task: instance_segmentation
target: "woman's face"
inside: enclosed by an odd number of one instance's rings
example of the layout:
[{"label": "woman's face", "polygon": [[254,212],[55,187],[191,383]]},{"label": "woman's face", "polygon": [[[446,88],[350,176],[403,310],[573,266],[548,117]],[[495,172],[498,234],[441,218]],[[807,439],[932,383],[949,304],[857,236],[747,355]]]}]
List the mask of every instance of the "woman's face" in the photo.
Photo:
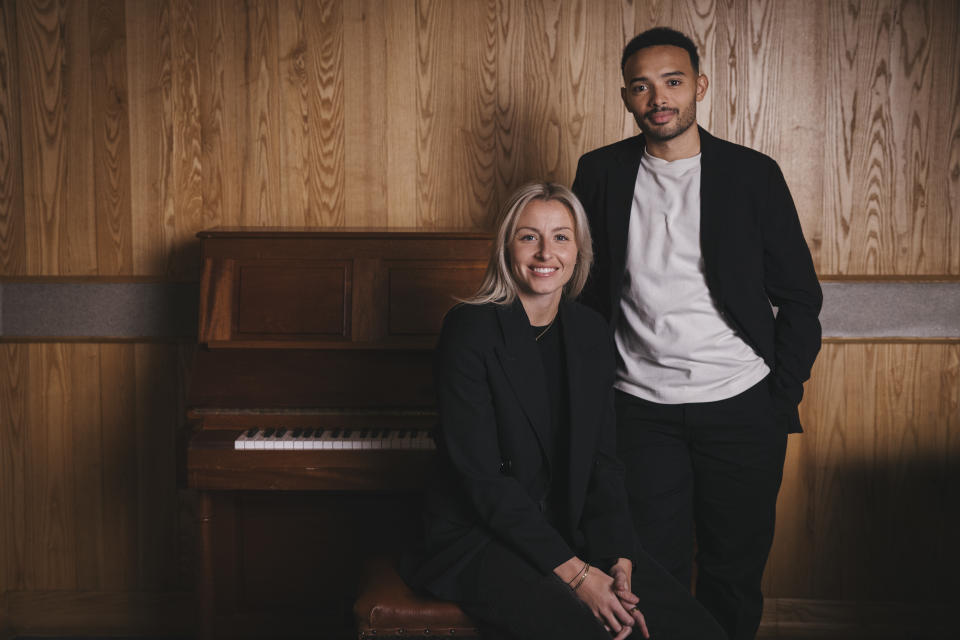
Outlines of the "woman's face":
[{"label": "woman's face", "polygon": [[559,301],[563,287],[572,277],[577,260],[578,251],[572,215],[561,202],[554,200],[534,200],[527,204],[518,217],[516,229],[507,246],[511,268],[518,287],[521,300],[525,302],[548,302]]}]

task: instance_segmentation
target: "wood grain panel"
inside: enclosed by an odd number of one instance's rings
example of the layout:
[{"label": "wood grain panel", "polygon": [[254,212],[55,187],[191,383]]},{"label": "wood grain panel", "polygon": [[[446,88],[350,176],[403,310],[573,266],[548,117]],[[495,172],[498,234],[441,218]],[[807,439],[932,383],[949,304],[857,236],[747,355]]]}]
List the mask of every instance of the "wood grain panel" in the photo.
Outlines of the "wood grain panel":
[{"label": "wood grain panel", "polygon": [[133,514],[137,521],[137,533],[135,567],[138,578],[138,588],[142,590],[172,590],[178,588],[178,568],[180,564],[177,535],[178,521],[176,462],[175,450],[177,429],[184,419],[183,382],[179,364],[179,347],[167,345],[135,345],[135,419],[131,430],[136,438],[135,455],[137,470],[135,488],[137,492],[137,509]]},{"label": "wood grain panel", "polygon": [[217,0],[199,3],[198,24],[201,40],[206,45],[199,48],[198,57],[200,94],[199,99],[200,122],[203,142],[201,158],[204,221],[211,225],[236,224],[242,222],[242,171],[243,163],[240,126],[242,107],[239,97],[244,86],[244,56],[246,21],[241,3],[233,0]]},{"label": "wood grain panel", "polygon": [[[201,133],[199,107],[199,38],[197,0],[171,0],[170,24],[172,60],[173,157],[171,164],[171,174],[173,181],[174,222],[173,227],[173,251],[169,261],[168,274],[175,277],[196,277],[199,269],[199,245],[194,236],[196,232],[207,226],[203,216],[203,199]],[[230,188],[240,188],[239,184]]]},{"label": "wood grain panel", "polygon": [[561,14],[562,24],[560,49],[564,61],[561,76],[566,80],[562,98],[562,120],[561,151],[558,171],[550,176],[552,180],[570,185],[574,177],[573,169],[582,154],[601,145],[603,141],[603,105],[606,100],[618,98],[616,91],[611,99],[604,91],[608,88],[604,80],[605,75],[594,68],[598,61],[604,62],[605,19],[603,5],[585,1],[564,3]]},{"label": "wood grain panel", "polygon": [[[948,196],[951,181],[956,179],[949,159],[955,135],[956,104],[958,19],[956,4],[947,2],[894,4],[874,2],[830,5],[830,21],[839,26],[829,33],[828,54],[827,113],[837,115],[827,119],[828,156],[824,211],[826,247],[820,270],[841,273],[884,274],[923,274],[952,272],[956,242],[954,203]],[[932,193],[941,194],[932,207]]]},{"label": "wood grain panel", "polygon": [[88,33],[86,3],[81,1],[69,6],[21,2],[17,6],[21,115],[23,127],[23,158],[28,272],[38,274],[87,274],[96,272],[95,236],[90,205],[90,157],[83,158],[82,149],[90,150],[89,139],[84,140],[84,132],[89,133],[89,89],[83,85],[84,74],[89,72]]},{"label": "wood grain panel", "polygon": [[416,226],[416,195],[417,139],[415,123],[417,118],[416,85],[416,12],[414,3],[385,2],[381,0],[363,0],[343,3],[344,82],[345,196],[345,223],[349,226]]},{"label": "wood grain panel", "polygon": [[173,133],[173,82],[170,2],[141,2],[131,1],[125,8],[127,47],[130,146],[133,152],[130,157],[131,240],[133,259],[133,275],[162,275],[168,273],[168,261],[174,254],[175,218],[175,185],[172,172],[174,142]]},{"label": "wood grain panel", "polygon": [[778,512],[778,530],[766,578],[766,593],[773,597],[802,597],[820,599],[911,602],[949,602],[960,594],[960,581],[945,568],[957,555],[953,542],[960,518],[960,496],[957,491],[956,430],[960,368],[957,345],[911,344],[826,344],[814,369],[801,412],[807,433],[792,437]]},{"label": "wood grain panel", "polygon": [[[343,13],[340,0],[321,0],[317,2],[281,3],[279,9],[279,45],[280,58],[278,78],[283,108],[283,124],[282,153],[284,169],[280,176],[281,190],[281,206],[277,216],[289,224],[303,224],[315,226],[341,226],[344,220],[344,100]],[[382,176],[376,180],[382,184]]]},{"label": "wood grain panel", "polygon": [[78,0],[65,4],[64,24],[65,64],[61,70],[64,93],[64,129],[65,155],[62,169],[65,179],[65,190],[61,208],[57,210],[59,237],[57,241],[58,266],[51,265],[46,274],[96,274],[98,270],[96,195],[94,181],[94,157],[90,20],[90,0]]},{"label": "wood grain panel", "polygon": [[269,0],[246,6],[246,45],[244,87],[241,93],[246,111],[240,125],[241,135],[245,135],[243,180],[240,186],[243,193],[242,215],[244,224],[267,226],[279,224],[282,220],[280,209],[280,141],[282,137],[280,118],[277,29],[278,25],[277,0]]},{"label": "wood grain panel", "polygon": [[19,53],[17,33],[16,3],[11,0],[0,4],[0,275],[18,275],[25,272],[25,250],[23,174],[23,159],[21,154],[20,85],[18,65]]},{"label": "wood grain panel", "polygon": [[29,390],[28,381],[28,345],[5,344],[0,346],[0,357],[5,365],[0,368],[0,518],[0,533],[4,542],[0,547],[0,593],[9,590],[22,590],[25,585],[25,555],[27,531],[25,517],[26,431],[27,427],[26,410]]},{"label": "wood grain panel", "polygon": [[[65,558],[63,562],[72,564],[76,575],[76,584],[69,587],[84,591],[100,591],[104,568],[110,561],[111,550],[103,544],[111,534],[105,527],[105,515],[108,508],[104,503],[104,466],[110,462],[104,458],[101,401],[102,380],[100,374],[101,363],[99,346],[94,344],[76,345],[63,345],[61,353],[67,368],[63,380],[65,399],[58,409],[63,411],[61,430],[70,432],[65,441],[57,442],[58,435],[48,429],[44,447],[65,446],[64,457],[72,475],[72,492],[67,503],[63,507],[75,520],[73,535],[74,556]],[[41,349],[52,351],[55,345],[42,345]],[[84,402],[79,406],[74,406],[75,401]]]},{"label": "wood grain panel", "polygon": [[[418,138],[416,122],[418,102],[411,94],[417,90],[417,11],[414,3],[386,2],[383,10],[384,16],[388,66],[384,83],[387,93],[386,101],[389,106],[386,116],[387,129],[384,141],[387,147],[386,166],[386,190],[388,201],[389,227],[416,227],[418,221],[417,158]],[[348,77],[347,88],[352,85]]]},{"label": "wood grain panel", "polygon": [[125,15],[123,0],[94,0],[90,6],[93,143],[95,210],[97,225],[97,261],[99,273],[105,275],[130,274],[132,269],[129,124],[126,65]]},{"label": "wood grain panel", "polygon": [[494,187],[497,211],[502,206],[512,191],[530,177],[522,169],[522,151],[525,145],[526,131],[524,127],[524,82],[526,75],[524,56],[526,34],[525,25],[525,7],[523,2],[503,2],[496,18],[496,78],[495,159],[496,167]]},{"label": "wood grain panel", "polygon": [[[935,202],[947,203],[945,186],[951,178],[947,162],[951,140],[951,124],[955,120],[958,103],[954,100],[952,108],[936,97],[955,95],[960,57],[957,53],[957,41],[960,36],[960,10],[956,2],[903,2],[894,6],[890,48],[890,78],[889,82],[892,140],[897,180],[891,213],[882,219],[894,241],[893,246],[883,247],[884,273],[911,274],[929,274],[944,270],[957,252],[957,245],[949,246],[949,230],[957,224],[945,209],[936,212]],[[942,157],[944,162],[932,161],[936,156]],[[938,190],[940,198],[933,197]]]},{"label": "wood grain panel", "polygon": [[827,18],[824,11],[811,11],[808,6],[798,3],[782,3],[783,23],[781,35],[783,43],[779,81],[767,91],[770,108],[779,111],[779,126],[769,131],[770,139],[763,149],[778,161],[791,191],[808,246],[816,266],[820,264],[823,241],[824,179],[823,110],[825,106],[825,87]]},{"label": "wood grain panel", "polygon": [[88,374],[97,370],[97,345],[41,345],[29,346],[27,428],[25,442],[26,495],[25,510],[27,532],[25,590],[77,589],[78,585],[78,525],[83,526],[81,545],[95,539],[98,532],[96,524],[90,525],[84,513],[78,523],[76,507],[77,502],[87,506],[99,496],[99,484],[88,482],[87,468],[75,465],[75,445],[84,446],[84,442],[74,440],[75,431],[96,442],[99,436],[99,408],[96,376]]},{"label": "wood grain panel", "polygon": [[605,145],[637,134],[636,126],[633,119],[625,109],[621,100],[616,99],[623,84],[620,68],[620,62],[625,44],[638,33],[637,24],[637,5],[630,2],[610,2],[605,5],[605,18],[604,36],[601,41],[603,45],[603,67],[595,70],[604,77],[603,95],[603,140]]},{"label": "wood grain panel", "polygon": [[281,180],[280,204],[283,215],[294,224],[303,225],[311,213],[311,176],[313,165],[312,149],[315,145],[310,141],[311,125],[316,126],[316,122],[311,122],[310,111],[312,95],[307,58],[314,46],[308,46],[306,11],[305,3],[301,0],[278,4],[278,45],[280,54],[279,75],[283,121],[282,160],[284,171]]},{"label": "wood grain panel", "polygon": [[418,225],[427,228],[446,226],[481,229],[495,210],[493,181],[495,89],[495,60],[485,48],[486,44],[495,40],[496,18],[492,2],[448,3],[426,0],[417,3],[417,73]]},{"label": "wood grain panel", "polygon": [[562,104],[561,99],[563,83],[558,83],[553,79],[562,77],[564,39],[561,33],[561,3],[557,0],[540,0],[523,3],[523,77],[520,81],[518,137],[520,148],[520,165],[515,186],[529,180],[549,179],[561,171]]},{"label": "wood grain panel", "polygon": [[137,580],[138,536],[138,442],[136,405],[138,400],[135,355],[136,346],[127,344],[101,344],[100,348],[100,383],[99,387],[101,414],[100,430],[101,478],[101,490],[103,510],[102,531],[98,541],[102,552],[102,564],[99,570],[99,590],[108,591],[135,590],[139,585]]}]

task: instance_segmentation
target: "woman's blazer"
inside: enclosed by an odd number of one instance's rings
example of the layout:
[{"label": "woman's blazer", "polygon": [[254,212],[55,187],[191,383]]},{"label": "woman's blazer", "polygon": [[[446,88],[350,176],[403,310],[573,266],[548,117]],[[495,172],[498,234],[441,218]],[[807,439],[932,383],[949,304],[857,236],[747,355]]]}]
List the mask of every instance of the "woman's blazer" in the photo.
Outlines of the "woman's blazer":
[{"label": "woman's blazer", "polygon": [[[425,498],[423,546],[418,558],[407,557],[401,569],[409,582],[450,600],[458,598],[457,575],[470,558],[492,538],[504,543],[545,574],[577,553],[592,560],[633,556],[634,536],[624,488],[624,469],[616,457],[613,393],[614,353],[609,330],[599,314],[576,303],[562,302],[559,310],[569,387],[570,445],[569,469],[551,469],[545,454],[550,415],[547,386],[542,359],[520,301],[507,305],[458,305],[446,315],[436,354],[435,376],[440,422],[441,467]],[[560,531],[548,522],[543,512],[544,499],[551,481],[568,483],[569,514]]]}]

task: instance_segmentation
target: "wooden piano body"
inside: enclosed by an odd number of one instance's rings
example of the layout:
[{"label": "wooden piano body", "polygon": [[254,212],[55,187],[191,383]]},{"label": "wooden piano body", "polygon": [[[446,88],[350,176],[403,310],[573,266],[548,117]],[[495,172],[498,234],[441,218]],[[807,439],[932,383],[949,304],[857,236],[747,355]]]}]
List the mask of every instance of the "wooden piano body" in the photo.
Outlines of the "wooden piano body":
[{"label": "wooden piano body", "polygon": [[[350,613],[363,560],[369,554],[394,553],[409,541],[417,511],[417,493],[427,479],[435,453],[427,448],[411,448],[409,435],[432,430],[436,420],[431,372],[432,352],[443,315],[458,297],[472,294],[481,280],[489,251],[490,235],[464,231],[217,229],[200,233],[203,264],[198,351],[188,398],[190,433],[186,451],[186,484],[200,492],[199,629],[201,638],[347,638],[354,635]],[[245,433],[275,449],[238,449],[237,438]],[[337,448],[312,448],[305,440],[319,443],[335,434]]]}]

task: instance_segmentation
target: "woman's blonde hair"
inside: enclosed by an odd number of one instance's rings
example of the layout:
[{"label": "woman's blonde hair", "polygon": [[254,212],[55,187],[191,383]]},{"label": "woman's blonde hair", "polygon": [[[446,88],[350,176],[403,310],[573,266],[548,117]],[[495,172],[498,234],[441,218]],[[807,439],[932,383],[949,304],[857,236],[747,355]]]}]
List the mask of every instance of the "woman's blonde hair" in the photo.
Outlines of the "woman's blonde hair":
[{"label": "woman's blonde hair", "polygon": [[578,250],[577,259],[572,276],[564,287],[564,294],[567,299],[575,299],[581,292],[588,278],[593,258],[592,242],[587,219],[582,205],[572,191],[559,184],[543,182],[532,182],[519,187],[511,196],[498,216],[495,237],[485,275],[479,290],[472,297],[461,301],[470,304],[494,303],[499,304],[511,304],[518,296],[518,286],[513,276],[507,246],[515,234],[518,219],[529,202],[536,200],[561,202],[570,213],[574,222],[574,234]]}]

